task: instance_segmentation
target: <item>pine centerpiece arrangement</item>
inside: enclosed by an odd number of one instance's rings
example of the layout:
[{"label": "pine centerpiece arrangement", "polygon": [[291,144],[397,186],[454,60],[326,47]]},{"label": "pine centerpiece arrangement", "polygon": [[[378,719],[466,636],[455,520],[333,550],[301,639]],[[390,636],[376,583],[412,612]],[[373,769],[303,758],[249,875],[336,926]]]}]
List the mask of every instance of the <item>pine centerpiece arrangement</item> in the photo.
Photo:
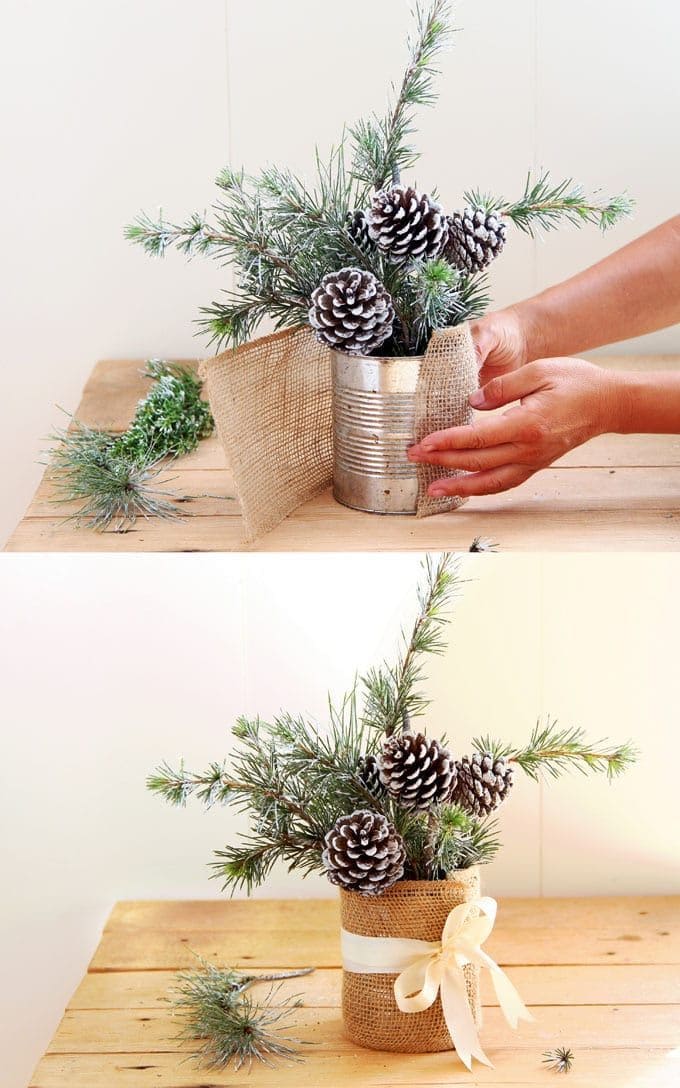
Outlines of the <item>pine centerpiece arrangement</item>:
[{"label": "pine centerpiece arrangement", "polygon": [[[283,713],[271,722],[242,717],[233,728],[235,747],[231,759],[214,763],[202,774],[163,764],[148,779],[148,788],[177,806],[194,796],[206,806],[225,805],[245,814],[251,828],[241,839],[217,851],[214,872],[231,892],[260,886],[279,862],[303,874],[322,873],[341,890],[345,965],[344,1014],[348,1032],[357,1042],[380,1049],[413,1051],[451,1049],[452,1038],[462,1059],[483,1055],[475,1036],[470,1047],[470,1024],[475,1032],[479,1009],[478,976],[484,953],[471,951],[470,926],[480,941],[480,914],[493,920],[496,904],[479,894],[479,867],[491,861],[499,848],[498,810],[508,800],[518,775],[555,779],[571,768],[587,773],[602,772],[611,779],[627,768],[636,755],[629,744],[589,743],[582,732],[549,722],[535,726],[524,746],[510,745],[491,735],[477,738],[469,755],[455,755],[450,742],[414,725],[430,705],[422,690],[426,656],[444,652],[447,609],[461,582],[458,562],[447,554],[437,562],[426,560],[417,616],[394,664],[382,664],[363,675],[340,703],[329,702],[328,722],[322,729],[302,716]],[[467,998],[464,1009],[453,1012],[432,993],[430,1003],[411,1008],[412,993],[399,990],[398,956],[391,971],[388,943],[454,941],[459,929],[466,941],[462,982]],[[378,941],[368,960],[386,964],[384,972],[362,969],[368,941]],[[527,1012],[520,1002],[505,1012],[515,1021]]]},{"label": "pine centerpiece arrangement", "polygon": [[[424,501],[428,484],[444,471],[410,465],[406,448],[429,432],[470,421],[469,396],[477,386],[478,366],[467,322],[486,313],[490,302],[488,273],[494,261],[511,246],[513,229],[532,236],[568,223],[609,229],[632,209],[629,197],[591,193],[570,178],[554,180],[548,171],[529,172],[523,189],[513,199],[472,187],[459,199],[438,190],[433,178],[424,190],[413,175],[419,155],[414,143],[416,109],[435,104],[439,58],[453,36],[452,11],[447,0],[416,3],[405,71],[393,88],[386,110],[351,123],[327,155],[317,150],[315,173],[310,179],[277,164],[254,173],[228,167],[217,177],[218,196],[210,215],[195,212],[182,222],[142,213],[126,229],[126,237],[155,257],[174,247],[188,257],[206,255],[235,270],[235,288],[202,309],[199,326],[215,349],[240,348],[238,359],[232,351],[205,363],[208,391],[220,438],[233,465],[245,519],[256,536],[332,481],[336,500],[355,509],[387,514],[427,514],[455,508],[458,499]],[[274,444],[282,467],[271,483],[271,494],[263,498],[257,466],[268,459]],[[275,330],[287,330],[285,342],[251,339],[265,319]],[[320,429],[332,434],[332,452],[328,466]],[[474,152],[465,147],[469,171],[475,173]],[[301,448],[308,459],[304,471],[297,470]],[[322,412],[332,384],[332,412]],[[324,351],[311,351],[310,336],[314,336]],[[456,119],[442,119],[454,131]]]},{"label": "pine centerpiece arrangement", "polygon": [[434,105],[438,58],[452,37],[452,12],[448,0],[433,0],[428,4],[416,3],[407,66],[384,115],[358,120],[327,157],[317,152],[317,177],[311,182],[286,168],[271,165],[255,176],[227,167],[216,179],[220,193],[210,217],[197,212],[181,223],[142,214],[126,229],[127,238],[155,256],[163,256],[172,245],[189,257],[205,254],[237,269],[237,291],[203,309],[200,325],[217,347],[238,345],[250,338],[263,318],[270,318],[278,329],[310,323],[322,343],[350,354],[417,355],[423,352],[434,330],[460,323],[483,313],[489,302],[485,272],[509,243],[511,227],[529,234],[553,229],[564,223],[595,224],[605,231],[631,210],[628,196],[589,195],[571,179],[552,181],[548,171],[527,179],[523,192],[511,200],[471,187],[458,207],[418,187],[411,174],[419,156],[413,145],[415,108]]}]

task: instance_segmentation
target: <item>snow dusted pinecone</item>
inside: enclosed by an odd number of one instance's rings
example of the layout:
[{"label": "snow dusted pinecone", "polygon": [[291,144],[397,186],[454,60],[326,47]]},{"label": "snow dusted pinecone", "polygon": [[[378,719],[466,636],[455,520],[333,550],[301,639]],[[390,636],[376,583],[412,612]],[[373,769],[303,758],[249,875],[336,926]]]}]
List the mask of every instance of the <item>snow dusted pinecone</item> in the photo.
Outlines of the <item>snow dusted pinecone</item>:
[{"label": "snow dusted pinecone", "polygon": [[369,355],[382,345],[391,335],[394,319],[394,310],[391,297],[384,287],[371,272],[353,268],[344,268],[325,276],[320,285],[312,294],[312,306],[309,312],[309,320],[319,341],[335,349],[341,350],[351,355]]},{"label": "snow dusted pinecone", "polygon": [[377,192],[368,211],[368,227],[371,240],[390,261],[396,264],[439,256],[448,238],[448,222],[440,204],[432,200],[428,195],[418,193],[414,188],[397,185]]},{"label": "snow dusted pinecone", "polygon": [[402,877],[404,873],[405,852],[402,838],[383,815],[367,810],[358,810],[347,816],[341,816],[325,837],[326,847],[322,855],[328,878],[334,884],[348,890],[353,890],[365,895],[379,895]]},{"label": "snow dusted pinecone", "polygon": [[471,758],[465,757],[456,764],[457,774],[457,783],[453,791],[451,799],[467,811],[477,816],[486,816],[496,809],[506,797],[512,787],[514,773],[503,758],[494,758],[492,754],[475,752]]},{"label": "snow dusted pinecone", "polygon": [[366,211],[362,209],[358,209],[351,213],[347,213],[347,232],[351,239],[363,250],[369,249],[371,245],[368,220]]},{"label": "snow dusted pinecone", "polygon": [[367,790],[373,795],[377,797],[384,792],[381,784],[377,759],[375,755],[370,754],[362,757],[359,762],[358,769],[358,774],[361,781]]},{"label": "snow dusted pinecone", "polygon": [[444,254],[451,264],[463,272],[476,273],[487,267],[503,250],[507,234],[506,225],[499,213],[486,211],[480,207],[474,208],[468,205],[462,212],[457,212],[448,218],[448,240]]},{"label": "snow dusted pinecone", "polygon": [[455,763],[449,751],[437,741],[426,738],[423,734],[405,733],[389,738],[385,741],[378,759],[380,781],[389,794],[404,808],[425,810],[437,803],[447,801],[456,783],[456,772]]}]

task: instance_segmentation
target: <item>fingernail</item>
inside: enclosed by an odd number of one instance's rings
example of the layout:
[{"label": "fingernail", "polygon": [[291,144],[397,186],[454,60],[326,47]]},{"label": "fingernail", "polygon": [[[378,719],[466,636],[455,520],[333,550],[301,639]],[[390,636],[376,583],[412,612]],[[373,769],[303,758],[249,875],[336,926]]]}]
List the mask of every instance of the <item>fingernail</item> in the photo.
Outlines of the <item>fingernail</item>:
[{"label": "fingernail", "polygon": [[446,496],[446,491],[441,488],[430,488],[428,493],[432,497],[438,498]]},{"label": "fingernail", "polygon": [[469,402],[472,407],[481,407],[483,404],[485,399],[483,390],[479,389],[474,392],[469,398]]}]

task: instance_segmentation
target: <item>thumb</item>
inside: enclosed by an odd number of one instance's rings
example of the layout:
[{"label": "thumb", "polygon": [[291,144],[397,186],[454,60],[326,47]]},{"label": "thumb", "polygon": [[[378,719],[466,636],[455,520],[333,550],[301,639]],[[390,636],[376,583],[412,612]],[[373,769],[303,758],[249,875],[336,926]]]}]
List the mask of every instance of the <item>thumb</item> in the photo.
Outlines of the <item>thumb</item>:
[{"label": "thumb", "polygon": [[519,368],[506,374],[497,376],[472,394],[469,399],[470,406],[480,410],[489,410],[501,407],[527,396],[536,390],[540,384],[540,378],[531,364]]}]

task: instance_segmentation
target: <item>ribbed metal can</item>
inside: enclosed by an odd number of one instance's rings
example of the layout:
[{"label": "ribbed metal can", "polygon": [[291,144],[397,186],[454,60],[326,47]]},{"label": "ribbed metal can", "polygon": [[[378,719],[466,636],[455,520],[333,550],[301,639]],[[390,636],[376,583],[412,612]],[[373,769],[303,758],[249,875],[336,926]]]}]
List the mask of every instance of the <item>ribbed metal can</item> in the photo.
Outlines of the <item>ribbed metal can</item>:
[{"label": "ribbed metal can", "polygon": [[354,509],[383,514],[415,514],[418,488],[416,467],[407,460],[406,450],[414,441],[415,413],[415,396],[422,357],[365,357],[333,352],[332,367],[334,454],[334,496],[338,502]]}]

